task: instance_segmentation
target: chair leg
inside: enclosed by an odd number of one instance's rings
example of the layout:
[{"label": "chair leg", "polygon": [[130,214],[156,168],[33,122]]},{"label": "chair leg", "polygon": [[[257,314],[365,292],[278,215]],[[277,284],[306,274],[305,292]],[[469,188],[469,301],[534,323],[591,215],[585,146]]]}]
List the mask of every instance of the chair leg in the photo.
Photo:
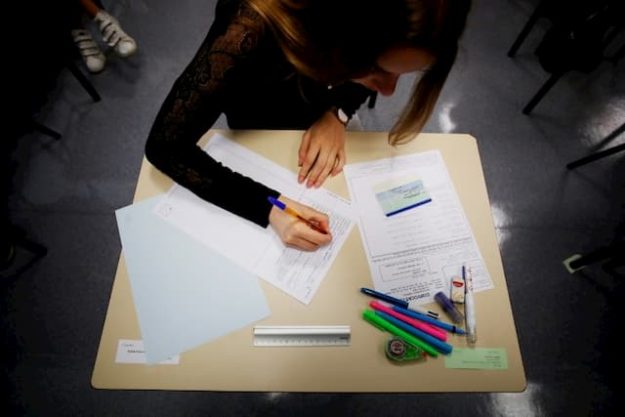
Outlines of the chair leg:
[{"label": "chair leg", "polygon": [[72,61],[68,61],[66,64],[70,71],[92,98],[94,102],[100,102],[101,98],[97,91],[90,82]]},{"label": "chair leg", "polygon": [[615,65],[625,56],[625,45],[622,45],[617,51],[609,60]]},{"label": "chair leg", "polygon": [[[621,151],[625,150],[625,143],[624,143],[602,151],[596,152],[592,154],[569,163],[565,166],[569,169],[572,169],[589,163]],[[602,142],[609,141],[618,136],[625,131],[625,123],[622,125],[607,136]]]},{"label": "chair leg", "polygon": [[616,257],[620,253],[625,249],[625,245],[616,243],[609,246],[600,248],[585,255],[576,255],[571,257],[564,261],[567,268],[570,272],[574,272],[583,268],[589,265],[604,261],[610,261]]},{"label": "chair leg", "polygon": [[56,140],[60,140],[62,135],[59,133],[51,129],[46,126],[32,120],[31,121],[31,125],[32,129],[36,130],[46,135],[51,137]]},{"label": "chair leg", "polygon": [[621,144],[611,148],[598,152],[592,154],[588,156],[581,158],[566,165],[567,169],[573,169],[586,164],[613,154],[625,150],[625,144]]},{"label": "chair leg", "polygon": [[[20,247],[26,250],[32,254],[32,259],[19,266],[11,264],[15,262],[15,258],[9,260],[9,264],[3,266],[2,274],[0,276],[3,280],[3,282],[10,282],[10,280],[18,277],[38,261],[47,255],[48,249],[43,245],[33,241],[26,237],[25,233],[23,230],[13,227],[14,230],[7,232],[14,248]],[[5,273],[11,274],[6,276]]]},{"label": "chair leg", "polygon": [[532,14],[515,41],[511,47],[507,54],[508,57],[514,57],[517,51],[535,24],[538,19],[542,14],[543,5],[544,1],[541,1]]},{"label": "chair leg", "polygon": [[526,115],[529,115],[532,110],[555,84],[559,79],[562,75],[562,73],[554,73],[540,89],[524,108],[522,112]]}]

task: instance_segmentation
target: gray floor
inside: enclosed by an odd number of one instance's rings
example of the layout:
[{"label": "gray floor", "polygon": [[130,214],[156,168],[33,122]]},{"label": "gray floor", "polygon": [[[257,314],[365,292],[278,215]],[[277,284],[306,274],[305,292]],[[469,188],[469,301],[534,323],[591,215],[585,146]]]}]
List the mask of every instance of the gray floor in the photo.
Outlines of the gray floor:
[{"label": "gray floor", "polygon": [[[520,111],[547,77],[533,53],[548,23],[541,20],[513,60],[505,54],[536,4],[536,0],[476,0],[472,11],[461,54],[426,131],[469,133],[477,137],[528,381],[527,391],[519,394],[357,395],[178,392],[102,391],[91,389],[90,379],[120,250],[113,210],[131,203],[143,153],[144,144],[154,116],[172,83],[196,50],[212,20],[214,0],[104,2],[139,43],[139,54],[125,61],[112,56],[104,73],[90,77],[104,99],[95,105],[68,72],[64,72],[37,120],[63,133],[60,142],[36,133],[23,136],[13,158],[18,164],[10,204],[13,221],[50,249],[47,256],[14,280],[2,280],[0,308],[4,349],[3,370],[9,384],[4,393],[8,407],[17,415],[119,415],[124,416],[209,415],[222,416],[265,415],[322,416],[327,415],[600,416],[609,415],[616,400],[617,330],[621,329],[619,299],[623,294],[623,282],[595,267],[571,276],[560,263],[571,254],[589,251],[610,242],[625,210],[625,159],[620,154],[568,172],[565,164],[603,146],[624,141],[622,137],[607,145],[601,140],[625,121],[623,60],[618,67],[606,62],[591,74],[567,73],[528,118]],[[403,83],[396,97],[379,100],[375,110],[362,109],[359,115],[365,130],[388,130],[407,95],[407,83]]]}]

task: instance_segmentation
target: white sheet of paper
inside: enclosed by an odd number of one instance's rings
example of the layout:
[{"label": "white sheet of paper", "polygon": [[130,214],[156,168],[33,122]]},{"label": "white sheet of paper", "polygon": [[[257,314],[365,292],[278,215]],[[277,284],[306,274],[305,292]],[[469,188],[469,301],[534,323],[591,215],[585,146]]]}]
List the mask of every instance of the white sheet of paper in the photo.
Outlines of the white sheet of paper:
[{"label": "white sheet of paper", "polygon": [[330,218],[330,227],[333,238],[332,243],[313,252],[306,252],[286,247],[271,227],[263,228],[201,199],[180,185],[174,185],[165,199],[156,206],[155,212],[174,226],[184,231],[208,247],[220,253],[305,304],[309,304],[353,226],[352,214],[349,201],[325,189],[309,189],[297,183],[296,174],[220,135],[214,135],[204,150],[216,160],[236,171],[279,191],[284,195],[328,214]]},{"label": "white sheet of paper", "polygon": [[[373,161],[346,165],[344,169],[353,206],[359,217],[359,226],[371,272],[375,289],[405,300],[421,303],[432,302],[436,292],[443,291],[448,295],[452,276],[461,274],[462,265],[472,268],[475,291],[493,288],[493,284],[486,268],[461,204],[439,150]],[[375,197],[375,185],[382,182],[413,175],[421,179],[433,201],[387,218]]]},{"label": "white sheet of paper", "polygon": [[165,196],[161,195],[123,208],[116,211],[118,226],[138,320],[145,347],[147,363],[156,363],[227,334],[268,316],[270,312],[257,277],[194,240],[153,213],[154,207]]}]

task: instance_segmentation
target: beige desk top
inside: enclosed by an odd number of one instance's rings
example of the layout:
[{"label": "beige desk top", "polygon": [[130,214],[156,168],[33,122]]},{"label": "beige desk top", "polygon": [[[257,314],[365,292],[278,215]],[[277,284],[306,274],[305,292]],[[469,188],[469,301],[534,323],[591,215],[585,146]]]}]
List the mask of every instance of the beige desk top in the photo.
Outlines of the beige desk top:
[{"label": "beige desk top", "polygon": [[[526,381],[481,165],[475,139],[467,135],[423,134],[411,143],[395,148],[388,146],[385,133],[351,132],[347,142],[348,163],[389,157],[395,155],[437,149],[441,151],[496,288],[475,294],[479,332],[478,347],[506,348],[508,360],[508,370],[445,369],[443,356],[429,359],[424,363],[393,364],[383,354],[383,342],[388,336],[364,321],[360,315],[371,299],[359,292],[359,287],[373,287],[357,226],[352,232],[311,303],[306,306],[263,281],[262,285],[272,314],[257,324],[268,325],[351,325],[351,343],[349,347],[253,348],[252,325],[182,354],[179,365],[161,365],[115,364],[115,355],[119,339],[141,339],[124,260],[120,258],[92,378],[92,386],[103,389],[152,389],[175,390],[323,392],[511,392],[525,390]],[[224,131],[225,135],[288,168],[296,170],[296,157],[301,132],[285,131]],[[134,199],[138,201],[168,190],[173,183],[144,160]],[[345,178],[341,175],[326,182],[327,188],[348,198]],[[453,336],[449,342],[456,347],[466,347],[465,337]],[[435,305],[431,309],[440,311]]]}]

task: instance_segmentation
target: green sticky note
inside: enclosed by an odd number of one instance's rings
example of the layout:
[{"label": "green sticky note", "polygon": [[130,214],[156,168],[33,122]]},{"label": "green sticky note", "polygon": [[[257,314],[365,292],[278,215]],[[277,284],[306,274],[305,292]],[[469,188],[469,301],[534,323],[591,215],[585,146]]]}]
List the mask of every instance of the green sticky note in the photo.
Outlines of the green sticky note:
[{"label": "green sticky note", "polygon": [[506,349],[500,348],[464,348],[454,347],[452,353],[445,357],[445,368],[470,369],[503,370],[508,368]]}]

